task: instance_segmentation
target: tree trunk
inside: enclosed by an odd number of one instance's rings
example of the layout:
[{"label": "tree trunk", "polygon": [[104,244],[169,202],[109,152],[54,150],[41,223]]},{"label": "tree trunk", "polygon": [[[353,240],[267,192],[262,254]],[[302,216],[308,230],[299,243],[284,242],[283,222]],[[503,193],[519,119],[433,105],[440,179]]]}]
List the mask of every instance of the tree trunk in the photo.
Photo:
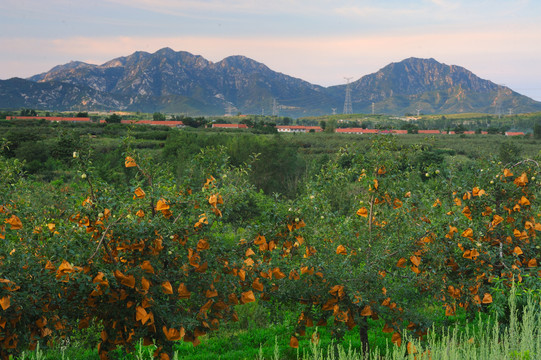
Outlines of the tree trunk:
[{"label": "tree trunk", "polygon": [[362,317],[361,321],[358,323],[359,331],[363,359],[369,359],[370,349],[368,338],[368,323],[365,317]]}]

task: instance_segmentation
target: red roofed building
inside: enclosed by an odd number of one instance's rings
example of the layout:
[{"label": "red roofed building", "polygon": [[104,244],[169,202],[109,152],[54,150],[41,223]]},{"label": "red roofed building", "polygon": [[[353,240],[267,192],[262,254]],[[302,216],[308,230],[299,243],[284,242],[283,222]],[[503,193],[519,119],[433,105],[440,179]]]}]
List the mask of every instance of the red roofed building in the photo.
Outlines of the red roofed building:
[{"label": "red roofed building", "polygon": [[134,124],[155,125],[162,126],[175,127],[185,127],[185,126],[182,121],[164,121],[144,120],[121,120],[122,125],[123,124]]},{"label": "red roofed building", "polygon": [[522,132],[505,132],[505,135],[508,136],[523,136],[526,135]]},{"label": "red roofed building", "polygon": [[302,132],[304,133],[309,132],[313,130],[315,132],[321,132],[322,130],[323,129],[319,126],[303,126],[297,125],[299,126],[276,126],[277,131],[280,132]]},{"label": "red roofed building", "polygon": [[[124,124],[146,125],[166,126],[171,127],[175,127],[179,128],[182,127],[186,127],[186,125],[184,125],[182,121],[164,121],[144,120],[121,120],[121,123]],[[104,124],[108,122],[104,119],[101,119],[103,120],[99,120],[100,124]]]},{"label": "red roofed building", "polygon": [[440,130],[420,130],[419,129],[418,134],[441,134]]},{"label": "red roofed building", "polygon": [[61,117],[39,116],[6,116],[6,120],[41,120],[54,121],[75,122],[87,122],[91,121],[89,117]]},{"label": "red roofed building", "polygon": [[373,129],[353,128],[338,128],[334,131],[337,133],[356,134],[376,134],[380,132],[381,131],[377,129]]},{"label": "red roofed building", "polygon": [[245,124],[214,124],[213,123],[212,128],[221,128],[238,129],[246,129],[249,127]]}]

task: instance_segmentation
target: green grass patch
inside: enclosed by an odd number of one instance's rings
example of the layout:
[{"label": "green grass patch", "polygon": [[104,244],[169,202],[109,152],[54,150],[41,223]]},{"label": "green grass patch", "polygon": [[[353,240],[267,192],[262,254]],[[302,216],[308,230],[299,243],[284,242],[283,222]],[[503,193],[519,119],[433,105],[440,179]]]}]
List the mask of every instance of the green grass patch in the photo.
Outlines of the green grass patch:
[{"label": "green grass patch", "polygon": [[[247,359],[254,359],[347,360],[386,360],[409,359],[423,360],[434,359],[450,359],[465,360],[469,359],[490,360],[501,359],[524,360],[533,360],[541,358],[541,304],[538,299],[530,298],[526,306],[518,311],[516,293],[512,290],[508,300],[510,315],[509,324],[503,327],[494,319],[481,315],[474,321],[470,322],[460,314],[452,320],[459,320],[451,326],[445,326],[446,320],[440,319],[423,341],[406,336],[400,347],[391,344],[388,337],[380,332],[371,331],[368,336],[373,350],[368,358],[361,355],[356,329],[347,332],[341,341],[337,343],[332,340],[331,335],[326,328],[315,328],[309,329],[318,332],[320,339],[317,343],[312,343],[309,336],[301,338],[298,349],[293,349],[288,346],[291,329],[287,324],[272,325],[255,329],[234,331],[227,329],[210,336],[203,337],[200,345],[195,347],[190,343],[179,342],[172,360],[188,359],[192,360],[205,359]],[[56,348],[23,353],[18,359],[37,360],[61,359],[68,360],[90,360],[99,359],[96,351],[82,348],[68,341],[58,342]],[[139,346],[134,354],[125,354],[121,348],[111,354],[111,359],[124,360],[151,360],[153,348]],[[377,324],[372,323],[370,328],[374,329]]]}]

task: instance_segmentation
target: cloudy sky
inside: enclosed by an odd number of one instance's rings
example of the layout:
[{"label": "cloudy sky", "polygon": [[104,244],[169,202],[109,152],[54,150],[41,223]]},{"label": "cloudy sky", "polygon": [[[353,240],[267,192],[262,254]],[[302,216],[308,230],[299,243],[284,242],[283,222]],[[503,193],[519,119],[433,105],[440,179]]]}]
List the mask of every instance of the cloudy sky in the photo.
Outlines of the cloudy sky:
[{"label": "cloudy sky", "polygon": [[0,0],[0,79],[31,76],[72,60],[101,64],[116,57],[128,55],[138,50],[153,52],[165,47],[200,55],[211,61],[218,61],[230,55],[243,55],[265,64],[273,70],[324,86],[345,84],[344,77],[360,78],[387,65],[409,57],[434,58],[442,63],[462,66],[479,76],[541,101],[541,1],[536,0],[93,0]]}]

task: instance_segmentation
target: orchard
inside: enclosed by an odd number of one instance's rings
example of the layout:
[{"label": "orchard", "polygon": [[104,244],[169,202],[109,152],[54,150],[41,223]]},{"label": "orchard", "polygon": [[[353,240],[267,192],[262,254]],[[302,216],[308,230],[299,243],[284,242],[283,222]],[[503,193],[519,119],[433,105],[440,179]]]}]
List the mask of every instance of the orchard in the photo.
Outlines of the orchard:
[{"label": "orchard", "polygon": [[[238,318],[235,309],[246,303],[285,304],[299,310],[297,324],[290,336],[290,347],[295,347],[310,327],[328,325],[338,339],[346,330],[357,327],[363,351],[369,351],[369,319],[382,319],[380,331],[392,334],[392,341],[400,345],[406,332],[422,338],[432,324],[424,309],[439,307],[450,317],[460,309],[467,312],[486,311],[499,295],[492,290],[496,282],[504,289],[529,278],[539,285],[541,211],[539,204],[539,163],[531,159],[503,165],[494,160],[476,161],[475,166],[461,171],[451,168],[433,169],[427,178],[412,161],[420,149],[402,150],[390,139],[378,138],[367,151],[343,149],[317,172],[295,199],[286,201],[267,199],[250,208],[250,201],[261,196],[247,180],[250,164],[232,167],[222,149],[205,149],[184,168],[182,177],[128,147],[122,157],[128,185],[113,186],[98,176],[91,151],[74,151],[72,160],[78,179],[62,187],[40,186],[25,177],[18,161],[1,157],[0,230],[0,354],[3,359],[91,326],[100,326],[99,356],[105,360],[118,345],[132,352],[139,341],[156,346],[155,358],[171,359],[176,341],[199,343],[201,337]],[[259,215],[239,220],[238,214],[247,209]]]}]

